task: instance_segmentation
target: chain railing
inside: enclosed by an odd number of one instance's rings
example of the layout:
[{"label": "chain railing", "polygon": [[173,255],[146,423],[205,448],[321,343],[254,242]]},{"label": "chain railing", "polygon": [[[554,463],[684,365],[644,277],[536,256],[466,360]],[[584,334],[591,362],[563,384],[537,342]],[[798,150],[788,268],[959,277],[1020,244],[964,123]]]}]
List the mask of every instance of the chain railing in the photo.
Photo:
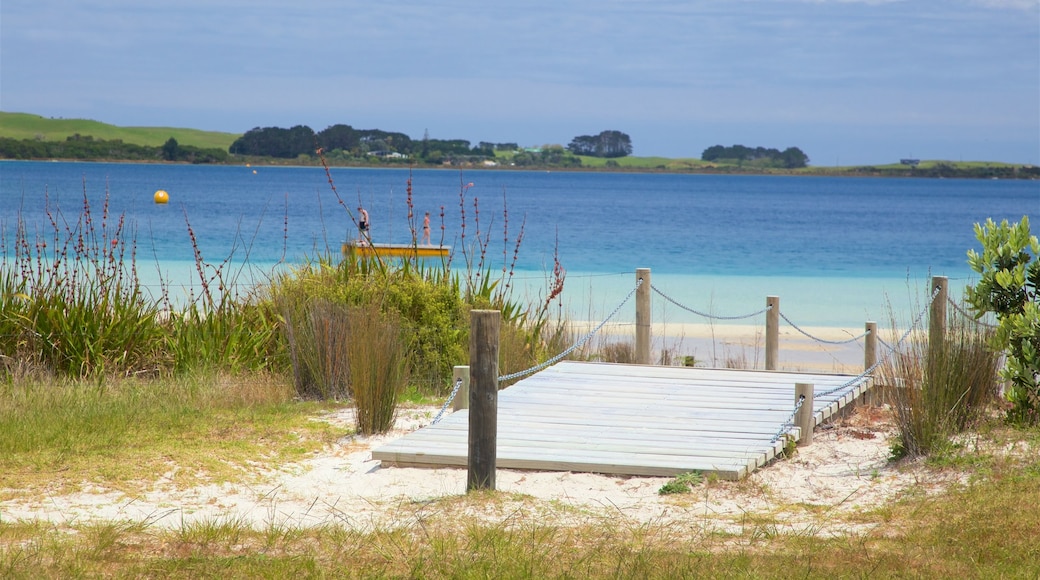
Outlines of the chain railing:
[{"label": "chain railing", "polygon": [[517,378],[542,370],[560,361],[576,349],[581,347],[597,333],[608,321],[612,319],[631,298],[644,281],[640,278],[633,289],[629,293],[608,316],[588,333],[562,352],[544,362],[527,369],[498,377],[499,382],[508,381]]},{"label": "chain railing", "polygon": [[453,388],[448,398],[430,424],[434,425],[439,422],[446,411],[449,405],[451,405],[454,399],[457,395],[463,383],[463,378],[457,378]]},{"label": "chain railing", "polygon": [[941,292],[940,288],[936,287],[926,305],[917,316],[911,325],[897,342],[895,346],[888,349],[887,353],[868,368],[863,373],[841,385],[835,388],[815,394],[813,398],[820,398],[825,397],[837,392],[845,390],[861,382],[880,366],[886,362],[898,349],[901,349],[903,344],[922,320],[925,314],[927,314],[932,303]]},{"label": "chain railing", "polygon": [[947,299],[949,304],[953,306],[954,310],[966,318],[971,320],[979,325],[988,328],[995,329],[999,326],[978,319],[972,314],[966,311],[954,300],[948,297]]},{"label": "chain railing", "polygon": [[869,335],[869,330],[857,336],[843,340],[828,340],[814,336],[798,326],[793,322],[781,311],[779,314],[781,318],[797,331],[808,338],[817,342],[833,345],[842,345],[852,343],[862,339]]},{"label": "chain railing", "polygon": [[720,320],[735,320],[751,318],[763,314],[769,310],[771,306],[755,312],[743,315],[733,316],[728,316],[716,315],[699,311],[683,304],[665,294],[655,286],[651,284],[651,289],[667,301],[680,308],[689,312],[706,318]]},{"label": "chain railing", "polygon": [[770,443],[774,443],[791,430],[794,426],[794,420],[805,401],[806,397],[802,394],[795,404],[794,409],[787,419],[782,423],[780,428],[775,435],[771,438]]},{"label": "chain railing", "polygon": [[[815,393],[813,399],[824,399],[836,393],[845,391],[865,381],[873,371],[886,362],[896,351],[900,349],[921,321],[941,291],[940,287],[936,287],[926,305],[894,346],[890,346],[879,337],[876,338],[887,350],[886,354],[860,374],[839,386],[828,390]],[[610,314],[591,330],[566,349],[542,363],[523,370],[498,377],[498,381],[505,382],[537,372],[555,364],[586,343],[602,329],[628,302],[640,287],[644,280],[640,278],[632,289]],[[722,320],[733,320],[749,318],[760,315],[770,310],[771,306],[749,314],[737,316],[723,316],[705,313],[689,307],[668,296],[652,284],[651,289],[667,301],[684,310],[704,317]],[[858,336],[839,341],[829,340],[816,337],[801,328],[780,311],[779,316],[793,328],[811,340],[832,345],[844,345],[860,340],[869,335],[871,331],[866,331]],[[782,424],[780,429],[771,440],[775,442],[793,427],[793,419],[803,403],[803,396],[795,406],[795,410]],[[433,424],[439,422],[461,387],[463,380],[457,379],[449,397],[433,420]],[[959,312],[964,313],[957,304],[952,302]]]}]

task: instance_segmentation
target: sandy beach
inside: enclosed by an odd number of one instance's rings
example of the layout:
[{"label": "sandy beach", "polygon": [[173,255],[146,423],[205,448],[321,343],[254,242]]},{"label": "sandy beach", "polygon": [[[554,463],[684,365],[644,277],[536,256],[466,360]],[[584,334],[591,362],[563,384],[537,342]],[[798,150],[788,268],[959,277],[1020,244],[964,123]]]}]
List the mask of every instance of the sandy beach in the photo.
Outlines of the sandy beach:
[{"label": "sandy beach", "polygon": [[[779,518],[784,529],[807,530],[829,535],[855,532],[854,518],[841,517],[881,505],[912,489],[934,491],[959,478],[956,474],[931,472],[922,465],[897,465],[887,462],[892,425],[883,409],[865,408],[844,419],[819,428],[813,445],[799,449],[793,457],[775,461],[738,482],[706,481],[686,495],[661,495],[657,492],[670,478],[609,476],[585,473],[497,470],[498,500],[490,502],[465,492],[466,470],[462,468],[421,469],[387,466],[371,459],[372,449],[428,424],[438,409],[432,407],[412,407],[401,410],[394,430],[383,436],[346,438],[303,461],[284,465],[257,464],[244,483],[179,486],[176,467],[152,481],[142,481],[139,493],[120,492],[86,481],[77,493],[63,494],[3,492],[9,498],[0,504],[3,521],[36,520],[62,525],[102,520],[144,522],[160,528],[175,528],[197,522],[238,522],[257,527],[303,527],[333,524],[366,530],[421,525],[440,519],[456,520],[464,516],[494,523],[520,518],[568,525],[608,518],[638,524],[654,523],[679,526],[690,531],[741,531],[754,513]],[[352,411],[346,410],[317,418],[341,425],[353,425]]]},{"label": "sandy beach", "polygon": [[[664,323],[651,324],[651,341],[654,360],[660,361],[662,352],[668,351],[675,362],[686,356],[693,356],[696,366],[763,369],[765,364],[765,326],[748,324]],[[799,327],[804,333],[788,325],[781,325],[779,329],[779,370],[858,374],[864,372],[864,342],[862,338],[843,344],[830,344],[818,341],[843,342],[863,336],[864,329],[819,326]],[[591,350],[597,350],[610,343],[634,343],[635,328],[633,323],[608,323],[589,341]],[[575,335],[582,336],[600,323],[586,322],[571,323],[571,328]],[[889,340],[882,330],[882,340]]]}]

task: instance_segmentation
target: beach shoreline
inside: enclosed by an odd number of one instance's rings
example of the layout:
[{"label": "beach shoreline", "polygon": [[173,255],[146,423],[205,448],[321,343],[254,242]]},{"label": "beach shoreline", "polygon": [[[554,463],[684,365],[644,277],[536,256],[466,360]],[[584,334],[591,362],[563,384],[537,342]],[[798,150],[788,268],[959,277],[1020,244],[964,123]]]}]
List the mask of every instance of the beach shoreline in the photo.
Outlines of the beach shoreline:
[{"label": "beach shoreline", "polygon": [[[692,362],[693,366],[765,369],[765,326],[753,324],[667,323],[652,323],[651,328],[651,359],[656,363],[667,362],[676,365]],[[817,372],[858,375],[864,371],[864,328],[811,326],[799,327],[813,338],[807,336],[789,325],[781,324],[778,330],[778,370]],[[616,323],[608,322],[588,341],[592,352],[603,350],[603,346],[618,343],[635,345],[635,324],[626,322]],[[590,321],[568,322],[568,329],[577,340],[584,337],[601,323]],[[829,344],[815,339],[845,344]],[[685,357],[694,357],[691,362]]]}]

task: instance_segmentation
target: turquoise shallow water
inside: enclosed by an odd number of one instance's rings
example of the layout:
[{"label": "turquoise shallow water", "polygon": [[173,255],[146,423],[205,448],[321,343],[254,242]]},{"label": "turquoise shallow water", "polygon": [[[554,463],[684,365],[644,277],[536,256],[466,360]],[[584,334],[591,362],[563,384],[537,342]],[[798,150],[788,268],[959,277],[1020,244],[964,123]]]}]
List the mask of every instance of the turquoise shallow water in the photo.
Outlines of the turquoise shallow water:
[{"label": "turquoise shallow water", "polygon": [[[487,171],[420,170],[411,173],[414,212],[431,211],[435,242],[443,229],[445,242],[460,248],[464,212],[468,242],[479,232],[488,242],[487,262],[496,271],[513,260],[513,241],[524,228],[516,270],[518,293],[536,300],[556,253],[569,274],[564,298],[571,312],[588,319],[607,315],[633,287],[635,268],[651,268],[654,287],[694,309],[732,316],[762,309],[767,295],[780,295],[782,311],[800,325],[861,327],[864,321],[912,316],[932,273],[949,276],[954,297],[971,278],[964,253],[976,245],[971,224],[988,218],[1017,220],[1026,214],[1040,228],[1040,181],[882,179]],[[1,162],[0,167],[0,214],[6,253],[19,219],[29,232],[47,234],[51,217],[74,222],[86,196],[97,213],[107,195],[111,214],[125,216],[138,245],[140,270],[150,285],[161,276],[181,288],[195,280],[189,224],[207,261],[248,261],[260,275],[240,277],[240,281],[263,280],[263,273],[281,259],[290,264],[327,250],[337,253],[340,242],[354,234],[347,210],[363,204],[373,216],[375,241],[408,242],[411,234],[406,215],[407,169],[335,169],[332,175],[343,203],[332,194],[324,170],[309,168],[18,162]],[[667,305],[655,294],[655,315],[698,323],[700,317]],[[151,202],[155,189],[167,189],[172,201],[164,207]],[[618,314],[631,317],[634,306]]]}]

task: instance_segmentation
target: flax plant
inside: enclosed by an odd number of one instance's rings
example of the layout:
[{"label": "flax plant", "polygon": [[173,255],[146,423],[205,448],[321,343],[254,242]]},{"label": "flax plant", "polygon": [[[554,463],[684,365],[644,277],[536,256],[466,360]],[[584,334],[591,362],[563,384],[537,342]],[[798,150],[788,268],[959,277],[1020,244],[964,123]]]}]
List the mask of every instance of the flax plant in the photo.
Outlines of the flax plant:
[{"label": "flax plant", "polygon": [[109,196],[107,190],[99,215],[95,214],[84,187],[83,204],[80,214],[69,219],[58,207],[45,207],[51,229],[31,236],[19,215],[14,234],[13,257],[3,248],[0,281],[0,351],[9,370],[16,361],[25,366],[72,377],[97,377],[107,374],[154,373],[164,363],[161,345],[163,333],[157,319],[158,308],[144,290],[137,276],[136,245],[133,228],[127,224],[124,215],[114,216],[109,213]]}]

